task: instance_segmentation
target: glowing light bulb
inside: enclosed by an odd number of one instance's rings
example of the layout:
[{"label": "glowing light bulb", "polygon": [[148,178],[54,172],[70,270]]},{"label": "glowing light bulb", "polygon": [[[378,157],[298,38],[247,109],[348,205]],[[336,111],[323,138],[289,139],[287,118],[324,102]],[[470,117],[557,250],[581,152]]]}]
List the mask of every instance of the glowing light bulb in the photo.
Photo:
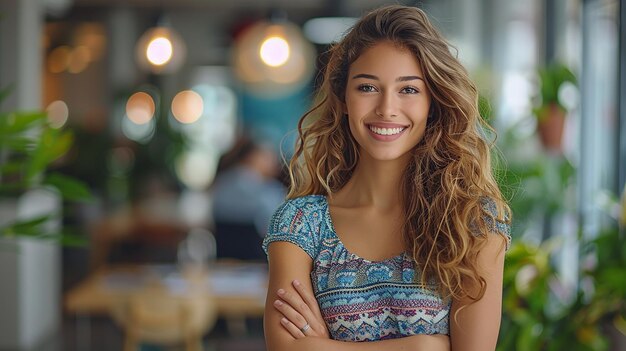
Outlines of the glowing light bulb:
[{"label": "glowing light bulb", "polygon": [[165,37],[157,37],[152,39],[148,45],[146,51],[146,56],[149,62],[155,65],[159,66],[163,65],[167,63],[171,60],[173,53],[173,49],[171,41]]},{"label": "glowing light bulb", "polygon": [[147,123],[154,117],[155,109],[155,104],[153,98],[148,94],[144,92],[137,92],[132,95],[128,100],[126,106],[126,114],[128,118],[134,123],[138,125],[142,125]]},{"label": "glowing light bulb", "polygon": [[172,28],[166,27],[154,27],[147,30],[139,39],[136,46],[136,58],[140,68],[158,74],[175,72],[184,63],[186,54],[186,48],[183,40]]},{"label": "glowing light bulb", "polygon": [[307,84],[315,71],[315,60],[316,54],[315,47],[303,37],[300,28],[293,23],[285,22],[278,24],[263,21],[259,21],[242,32],[235,42],[232,65],[238,79],[245,83],[244,87],[246,91],[260,97],[275,97],[293,93],[294,89],[298,89]]},{"label": "glowing light bulb", "polygon": [[204,109],[204,104],[201,96],[197,93],[191,90],[187,90],[178,93],[174,98],[172,102],[171,108],[173,116],[181,123],[188,124],[195,122],[202,116]]},{"label": "glowing light bulb", "polygon": [[260,56],[263,62],[269,66],[273,67],[277,67],[285,64],[290,56],[290,48],[288,43],[284,38],[273,36],[266,39],[262,44],[260,50]]}]

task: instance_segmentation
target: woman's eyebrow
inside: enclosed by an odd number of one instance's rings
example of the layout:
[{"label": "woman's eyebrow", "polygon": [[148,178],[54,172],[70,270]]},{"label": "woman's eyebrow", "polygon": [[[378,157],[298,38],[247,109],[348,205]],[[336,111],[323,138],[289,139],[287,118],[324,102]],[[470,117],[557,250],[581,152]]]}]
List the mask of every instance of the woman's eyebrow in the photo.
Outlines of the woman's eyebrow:
[{"label": "woman's eyebrow", "polygon": [[396,79],[397,82],[401,82],[415,80],[422,80],[423,82],[423,78],[422,78],[418,76],[401,76]]},{"label": "woman's eyebrow", "polygon": [[[402,82],[414,80],[422,80],[424,79],[418,76],[402,76],[395,79],[396,82]],[[380,80],[377,76],[369,74],[358,74],[354,76],[353,75],[352,79],[362,78],[376,80]]]}]

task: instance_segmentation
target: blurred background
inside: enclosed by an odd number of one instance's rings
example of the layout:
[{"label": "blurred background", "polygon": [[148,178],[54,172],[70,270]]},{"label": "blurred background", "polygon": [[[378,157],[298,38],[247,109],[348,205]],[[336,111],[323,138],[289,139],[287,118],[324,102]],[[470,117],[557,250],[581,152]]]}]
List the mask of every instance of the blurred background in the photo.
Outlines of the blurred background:
[{"label": "blurred background", "polygon": [[[268,271],[260,245],[269,217],[284,198],[288,184],[283,161],[292,155],[298,118],[310,108],[327,48],[367,10],[392,2],[377,0],[169,0],[0,0],[0,350],[264,350],[262,317]],[[480,113],[498,133],[494,163],[497,179],[513,210],[512,243],[506,262],[504,305],[499,350],[626,350],[626,244],[625,240],[626,122],[626,8],[619,0],[426,0],[394,2],[423,8],[448,39],[480,89]]]}]

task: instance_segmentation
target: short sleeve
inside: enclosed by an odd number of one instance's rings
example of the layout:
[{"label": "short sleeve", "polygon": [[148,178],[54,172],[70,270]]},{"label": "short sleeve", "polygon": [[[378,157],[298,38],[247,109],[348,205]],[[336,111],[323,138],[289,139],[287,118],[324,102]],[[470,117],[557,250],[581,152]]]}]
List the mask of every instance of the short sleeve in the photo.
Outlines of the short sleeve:
[{"label": "short sleeve", "polygon": [[489,198],[484,198],[481,202],[482,208],[484,212],[483,217],[484,222],[489,232],[494,234],[498,234],[504,236],[506,240],[506,249],[510,248],[511,240],[511,230],[509,222],[510,218],[509,213],[504,213],[504,216],[499,216],[497,208],[496,203],[493,199]]},{"label": "short sleeve", "polygon": [[270,243],[278,241],[290,242],[298,246],[304,251],[314,260],[317,250],[317,242],[315,233],[310,226],[305,207],[298,206],[293,200],[289,200],[284,203],[276,210],[271,219],[268,227],[268,231],[263,241],[262,247],[266,254],[268,253],[268,247]]}]

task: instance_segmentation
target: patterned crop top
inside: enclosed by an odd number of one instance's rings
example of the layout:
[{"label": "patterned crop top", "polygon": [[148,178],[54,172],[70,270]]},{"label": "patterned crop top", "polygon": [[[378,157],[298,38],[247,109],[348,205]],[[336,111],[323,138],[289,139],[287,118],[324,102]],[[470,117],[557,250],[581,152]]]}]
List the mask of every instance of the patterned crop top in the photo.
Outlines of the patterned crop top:
[{"label": "patterned crop top", "polygon": [[[373,341],[419,334],[449,334],[449,312],[452,301],[441,299],[434,284],[421,285],[412,258],[407,253],[381,261],[369,261],[346,250],[333,227],[326,197],[322,195],[310,195],[288,200],[277,209],[270,223],[263,245],[266,252],[269,244],[276,241],[285,241],[297,245],[313,259],[313,268],[310,276],[315,296],[331,336],[334,340],[353,341]],[[510,238],[508,225],[497,221],[492,228]],[[489,210],[495,214],[495,204]]]}]

